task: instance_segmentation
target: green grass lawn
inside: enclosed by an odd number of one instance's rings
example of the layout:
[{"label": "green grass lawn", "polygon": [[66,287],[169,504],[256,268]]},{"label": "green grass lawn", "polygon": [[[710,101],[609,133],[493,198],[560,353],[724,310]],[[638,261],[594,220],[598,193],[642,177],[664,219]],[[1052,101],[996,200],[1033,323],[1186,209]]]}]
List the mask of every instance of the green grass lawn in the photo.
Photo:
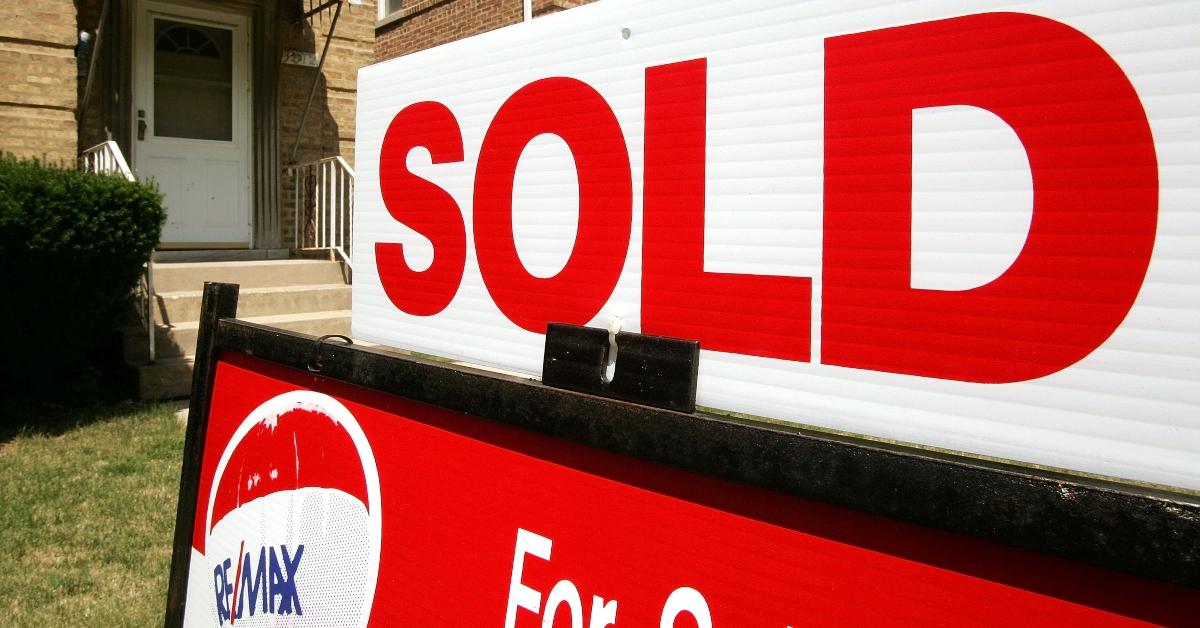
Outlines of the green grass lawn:
[{"label": "green grass lawn", "polygon": [[46,407],[0,408],[0,425],[40,424],[0,434],[0,624],[7,626],[153,626],[162,624],[175,515],[184,428],[169,407],[128,404],[99,409],[73,409]]}]

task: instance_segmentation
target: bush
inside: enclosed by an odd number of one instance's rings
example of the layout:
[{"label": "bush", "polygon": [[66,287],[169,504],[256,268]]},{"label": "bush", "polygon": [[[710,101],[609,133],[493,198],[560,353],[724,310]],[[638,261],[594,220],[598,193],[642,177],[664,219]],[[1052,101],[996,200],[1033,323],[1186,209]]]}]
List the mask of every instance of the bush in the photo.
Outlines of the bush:
[{"label": "bush", "polygon": [[133,290],[149,254],[159,241],[164,215],[161,194],[153,187],[116,177],[50,167],[40,163],[0,155],[0,299],[5,300],[0,310],[0,390],[19,391],[63,401],[79,401],[78,396],[95,385],[94,355],[112,340],[114,329],[128,318]]}]

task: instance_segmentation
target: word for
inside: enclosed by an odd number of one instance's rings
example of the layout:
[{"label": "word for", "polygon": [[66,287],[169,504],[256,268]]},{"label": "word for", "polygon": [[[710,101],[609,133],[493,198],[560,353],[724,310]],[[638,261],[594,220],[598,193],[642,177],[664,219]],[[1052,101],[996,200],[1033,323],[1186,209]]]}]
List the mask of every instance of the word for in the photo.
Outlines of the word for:
[{"label": "word for", "polygon": [[[504,627],[515,628],[518,609],[525,609],[542,615],[544,628],[551,626],[558,607],[565,604],[569,610],[572,628],[602,628],[615,625],[617,620],[618,604],[616,600],[605,600],[599,596],[592,596],[590,611],[585,625],[584,605],[577,586],[569,580],[560,580],[550,589],[543,606],[541,593],[521,582],[526,555],[550,561],[553,540],[523,529],[518,529]],[[684,613],[690,613],[700,628],[712,628],[711,612],[705,599],[701,593],[689,587],[681,587],[674,590],[665,601],[661,615],[660,628],[672,628],[677,617]]]}]

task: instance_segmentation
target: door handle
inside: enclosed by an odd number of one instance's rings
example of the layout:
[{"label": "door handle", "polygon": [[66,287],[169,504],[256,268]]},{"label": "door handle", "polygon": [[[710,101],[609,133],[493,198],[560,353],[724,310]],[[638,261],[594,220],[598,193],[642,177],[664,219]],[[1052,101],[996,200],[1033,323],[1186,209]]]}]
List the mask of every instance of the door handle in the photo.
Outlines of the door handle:
[{"label": "door handle", "polygon": [[147,127],[147,122],[143,119],[138,119],[138,126],[137,134],[139,142],[145,140],[145,134]]}]

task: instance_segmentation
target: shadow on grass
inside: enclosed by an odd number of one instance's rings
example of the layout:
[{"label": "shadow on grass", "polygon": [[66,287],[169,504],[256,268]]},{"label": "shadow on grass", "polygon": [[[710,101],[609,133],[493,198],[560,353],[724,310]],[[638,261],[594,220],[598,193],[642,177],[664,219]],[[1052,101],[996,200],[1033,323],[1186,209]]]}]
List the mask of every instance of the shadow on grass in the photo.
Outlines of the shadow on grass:
[{"label": "shadow on grass", "polygon": [[0,401],[0,447],[20,435],[59,436],[82,427],[127,415],[158,404],[136,402],[127,400],[109,404],[99,403],[78,406],[9,397]]}]

